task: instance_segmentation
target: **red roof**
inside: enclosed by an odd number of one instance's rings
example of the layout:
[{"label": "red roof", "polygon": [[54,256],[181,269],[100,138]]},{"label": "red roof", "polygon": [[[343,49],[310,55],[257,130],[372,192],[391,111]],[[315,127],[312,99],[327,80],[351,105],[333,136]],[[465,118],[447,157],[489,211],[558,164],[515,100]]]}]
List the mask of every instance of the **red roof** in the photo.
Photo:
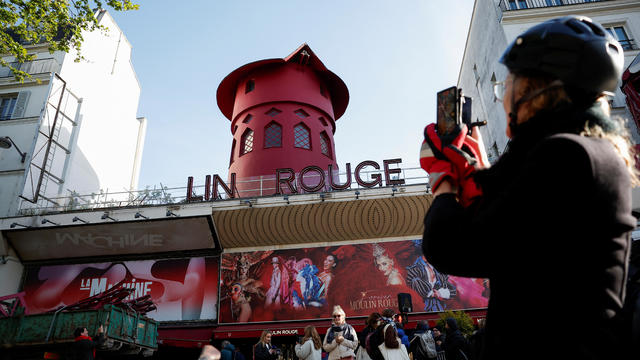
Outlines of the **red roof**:
[{"label": "red roof", "polygon": [[306,43],[305,43],[285,58],[281,59],[267,59],[249,63],[235,70],[225,77],[218,87],[216,96],[218,105],[224,116],[230,120],[232,120],[235,97],[236,91],[239,81],[252,71],[264,67],[288,63],[289,62],[296,62],[303,51],[305,51],[310,55],[309,64],[324,82],[328,89],[330,94],[334,113],[336,120],[342,116],[346,110],[349,100],[349,93],[346,84],[335,74],[329,70],[325,66]]}]

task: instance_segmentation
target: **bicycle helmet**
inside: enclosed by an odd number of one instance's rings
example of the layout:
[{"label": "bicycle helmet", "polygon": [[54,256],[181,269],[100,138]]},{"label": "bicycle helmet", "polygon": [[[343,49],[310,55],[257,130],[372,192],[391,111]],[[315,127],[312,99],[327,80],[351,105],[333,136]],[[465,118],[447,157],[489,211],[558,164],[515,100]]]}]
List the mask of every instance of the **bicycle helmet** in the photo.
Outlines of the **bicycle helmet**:
[{"label": "bicycle helmet", "polygon": [[549,20],[535,26],[521,34],[509,45],[499,61],[503,64],[513,73],[521,73],[527,75],[546,75],[560,80],[571,95],[580,97],[584,99],[594,99],[602,94],[612,95],[622,74],[624,55],[621,45],[599,24],[584,16],[567,16]]}]

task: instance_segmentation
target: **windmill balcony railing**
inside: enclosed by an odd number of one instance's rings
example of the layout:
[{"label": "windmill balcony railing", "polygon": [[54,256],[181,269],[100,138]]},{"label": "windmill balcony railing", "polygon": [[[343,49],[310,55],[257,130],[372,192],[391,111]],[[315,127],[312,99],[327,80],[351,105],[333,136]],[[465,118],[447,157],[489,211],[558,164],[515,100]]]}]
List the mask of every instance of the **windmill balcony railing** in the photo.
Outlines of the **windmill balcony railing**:
[{"label": "windmill balcony railing", "polygon": [[[81,194],[71,191],[63,196],[50,196],[47,204],[36,205],[23,201],[20,211],[20,215],[36,215],[84,210],[161,205],[174,205],[204,201],[205,184],[193,184],[191,196],[187,199],[187,186],[172,187],[161,185],[134,191],[111,191],[99,190],[90,194]],[[276,191],[275,184],[276,176],[264,176],[256,179],[237,179],[234,199],[274,196]],[[420,167],[401,168],[401,173],[394,176],[393,180],[404,179],[404,185],[426,185],[428,190],[428,174]],[[363,181],[371,182],[377,174],[384,176],[379,170],[363,171],[359,174]],[[219,190],[217,199],[210,197],[209,201],[224,201],[232,198],[223,190]],[[346,191],[351,191],[364,188],[354,180]],[[339,173],[340,184],[345,183],[346,173]],[[300,193],[304,193],[301,188],[299,180],[296,180],[295,187]],[[317,193],[335,191],[326,186]],[[314,183],[313,176],[305,177],[305,182]],[[285,190],[286,185],[281,185],[281,189]]]}]

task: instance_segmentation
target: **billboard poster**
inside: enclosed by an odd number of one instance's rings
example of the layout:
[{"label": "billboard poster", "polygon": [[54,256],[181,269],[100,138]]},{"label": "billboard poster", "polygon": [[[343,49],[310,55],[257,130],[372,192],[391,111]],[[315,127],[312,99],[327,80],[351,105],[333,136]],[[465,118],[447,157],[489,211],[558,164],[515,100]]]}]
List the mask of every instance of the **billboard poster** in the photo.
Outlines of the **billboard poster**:
[{"label": "billboard poster", "polygon": [[341,305],[349,316],[368,315],[372,312],[387,308],[398,309],[397,293],[410,293],[413,312],[430,312],[479,308],[488,306],[488,280],[451,276],[438,272],[422,255],[421,240],[356,244],[323,247],[223,254],[221,258],[220,299],[219,323],[230,323],[330,318],[333,305]]},{"label": "billboard poster", "polygon": [[100,293],[125,280],[122,286],[135,289],[126,300],[131,300],[149,294],[157,309],[148,313],[147,316],[159,321],[205,320],[216,320],[217,310],[219,257],[196,257],[183,259],[170,259],[82,264],[31,267],[27,271],[24,286],[26,304],[31,313],[38,313],[50,311]]}]

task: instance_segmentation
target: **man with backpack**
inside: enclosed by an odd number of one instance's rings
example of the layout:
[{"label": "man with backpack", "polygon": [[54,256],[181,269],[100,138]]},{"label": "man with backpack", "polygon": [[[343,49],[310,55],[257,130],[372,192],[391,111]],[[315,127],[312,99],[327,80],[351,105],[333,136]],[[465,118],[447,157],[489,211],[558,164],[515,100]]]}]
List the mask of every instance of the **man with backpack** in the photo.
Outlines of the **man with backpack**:
[{"label": "man with backpack", "polygon": [[420,360],[435,359],[437,356],[435,341],[429,328],[428,322],[423,320],[417,324],[417,329],[410,342],[409,352],[413,354],[413,360]]}]

